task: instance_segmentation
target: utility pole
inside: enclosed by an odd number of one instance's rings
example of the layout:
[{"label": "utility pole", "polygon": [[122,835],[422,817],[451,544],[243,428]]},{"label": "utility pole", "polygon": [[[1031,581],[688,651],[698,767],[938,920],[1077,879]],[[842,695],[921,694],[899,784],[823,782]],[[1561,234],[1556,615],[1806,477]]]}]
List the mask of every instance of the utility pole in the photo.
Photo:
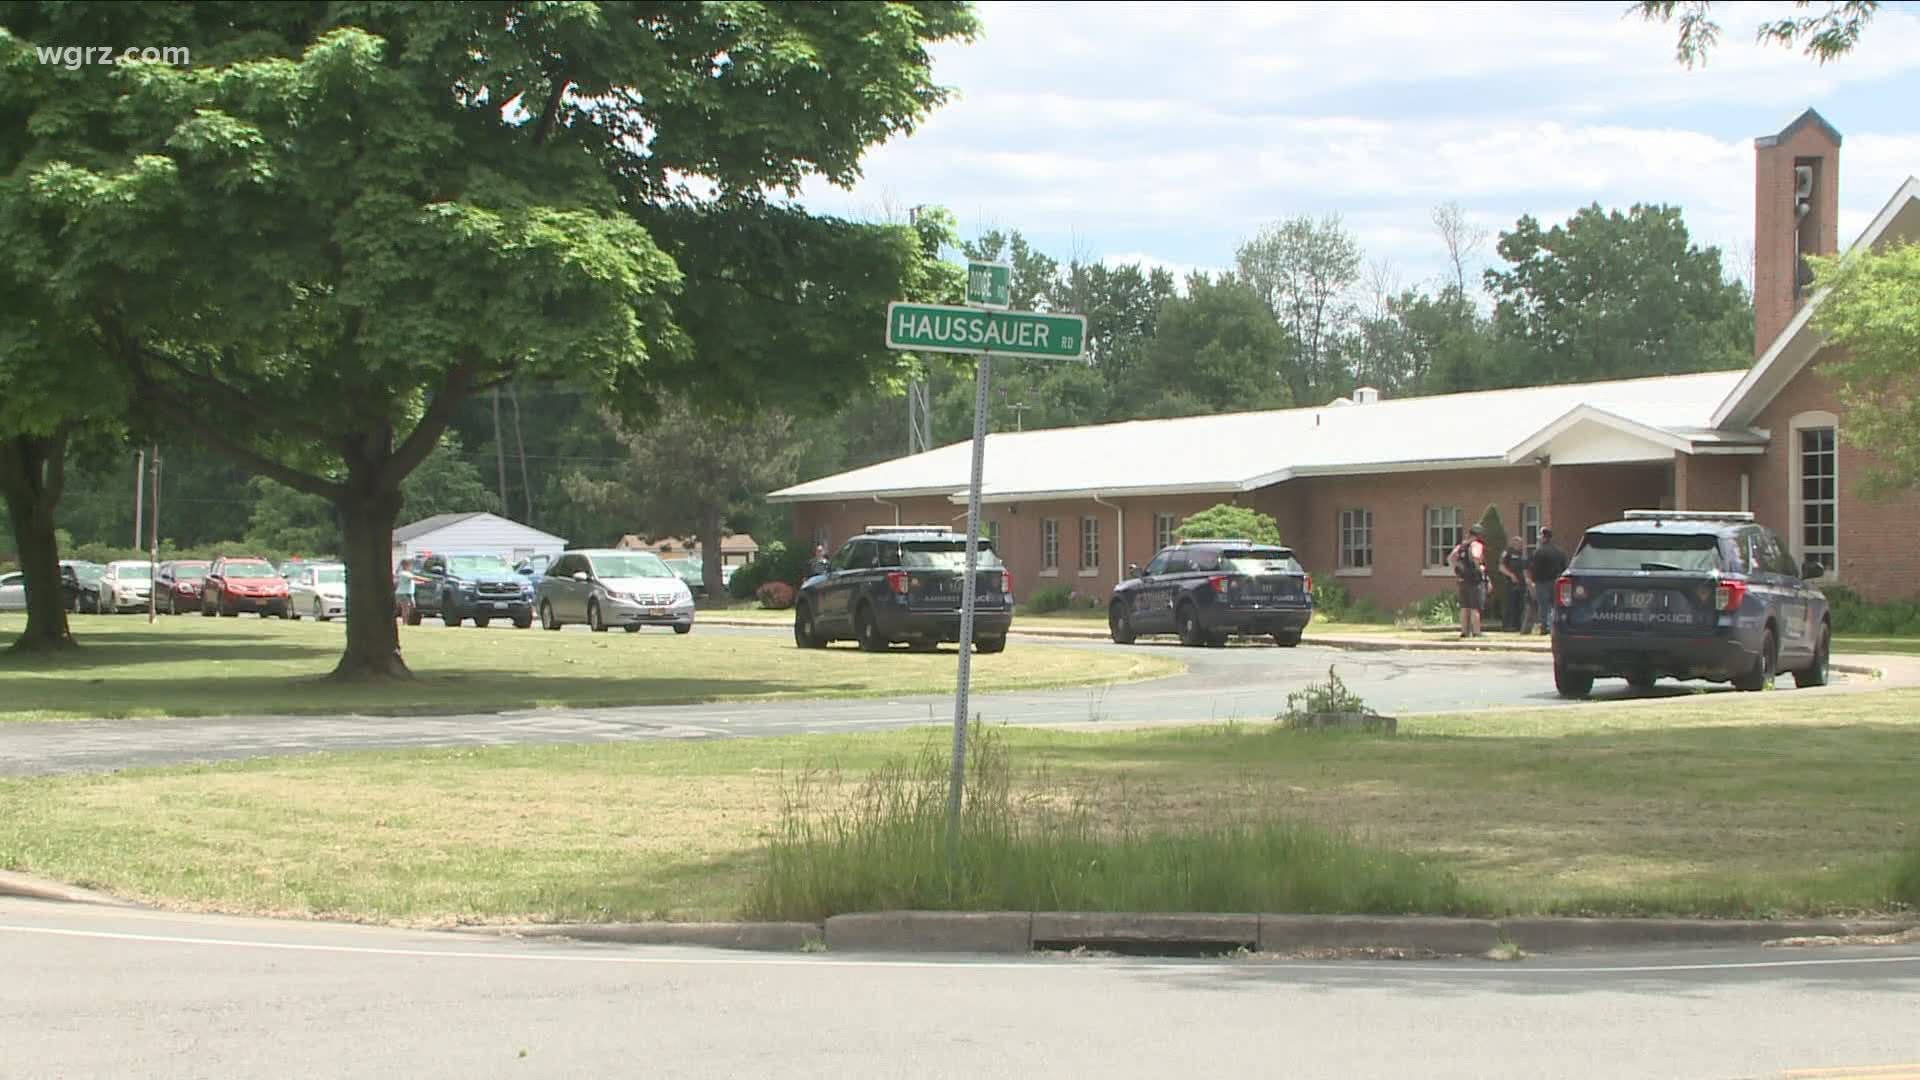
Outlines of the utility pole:
[{"label": "utility pole", "polygon": [[916,380],[909,384],[907,393],[909,410],[909,454],[931,451],[931,437],[930,392],[925,380]]},{"label": "utility pole", "polygon": [[157,596],[156,574],[158,561],[158,521],[161,503],[160,486],[161,460],[156,443],[152,448],[150,457],[152,502],[149,529],[149,608],[148,615],[150,625],[155,619]]},{"label": "utility pole", "polygon": [[517,392],[513,383],[509,382],[507,388],[509,401],[512,408],[515,437],[523,489],[525,511],[524,524],[532,524],[534,512],[531,487],[528,476],[527,460],[522,431],[520,410],[517,398]]},{"label": "utility pole", "polygon": [[1016,421],[1016,431],[1023,431],[1023,426],[1022,421],[1024,411],[1032,407],[1023,401],[1018,403],[1011,403],[1008,407],[1014,412]]},{"label": "utility pole", "polygon": [[500,393],[497,385],[492,389],[491,396],[493,431],[493,439],[496,449],[498,493],[502,512],[511,514],[507,492],[506,471],[500,414]]},{"label": "utility pole", "polygon": [[144,511],[143,500],[146,478],[145,450],[138,450],[136,454],[135,483],[135,517],[133,527],[133,537],[131,546],[137,550],[141,544],[143,517]]}]

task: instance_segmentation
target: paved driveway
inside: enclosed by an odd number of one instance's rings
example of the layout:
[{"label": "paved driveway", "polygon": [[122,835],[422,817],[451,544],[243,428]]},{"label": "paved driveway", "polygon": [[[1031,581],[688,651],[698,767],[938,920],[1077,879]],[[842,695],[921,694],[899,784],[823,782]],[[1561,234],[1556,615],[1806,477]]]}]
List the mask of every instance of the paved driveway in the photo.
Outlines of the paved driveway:
[{"label": "paved driveway", "polygon": [[[605,742],[658,738],[709,738],[880,730],[951,721],[951,690],[921,696],[592,709],[557,708],[434,717],[380,717],[355,715],[129,719],[0,725],[0,776],[64,773],[326,751],[484,745]],[[1549,657],[1534,653],[1488,653],[1397,649],[1356,651],[1309,645],[1290,650],[1252,644],[1205,650],[1149,642],[1125,648],[1107,643],[1021,639],[1014,647],[1088,650],[1139,649],[1165,653],[1191,665],[1185,674],[1145,682],[1055,690],[977,695],[972,708],[985,721],[1035,725],[1102,725],[1269,719],[1284,709],[1288,693],[1326,677],[1329,666],[1370,705],[1390,715],[1538,706],[1579,707],[1554,695]],[[1664,684],[1648,695],[1635,695],[1620,681],[1598,687],[1595,701],[1693,694],[1705,685]],[[704,633],[786,634],[784,629],[709,628]],[[1843,684],[1817,693],[1846,692]]]}]

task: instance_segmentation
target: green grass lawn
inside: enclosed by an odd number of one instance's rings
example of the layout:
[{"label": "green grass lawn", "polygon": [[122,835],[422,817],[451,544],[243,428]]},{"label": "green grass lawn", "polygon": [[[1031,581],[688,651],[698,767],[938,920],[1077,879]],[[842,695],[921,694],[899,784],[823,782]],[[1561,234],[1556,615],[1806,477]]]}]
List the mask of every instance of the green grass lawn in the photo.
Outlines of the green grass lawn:
[{"label": "green grass lawn", "polygon": [[[1177,832],[1254,819],[1306,823],[1456,875],[1477,911],[1742,915],[1890,910],[1896,859],[1920,844],[1920,690],[1729,695],[1661,702],[1403,720],[1399,737],[1296,733],[1261,725],[1087,733],[1001,728],[1019,806],[1074,808],[1115,829]],[[798,791],[845,795],[882,763],[945,744],[942,729],[873,735],[328,755],[94,776],[0,781],[0,865],[172,906],[411,922],[732,917],[746,910],[788,800]]]},{"label": "green grass lawn", "polygon": [[1900,636],[1836,635],[1833,645],[1834,652],[1840,654],[1891,654],[1920,655],[1920,637]]},{"label": "green grass lawn", "polygon": [[[685,703],[720,700],[920,693],[952,682],[956,652],[950,647],[935,653],[864,654],[847,643],[821,651],[797,649],[787,637],[650,630],[638,634],[461,627],[401,627],[402,649],[418,679],[400,685],[337,685],[321,678],[339,658],[343,625],[261,619],[161,618],[150,625],[143,616],[73,616],[72,629],[84,648],[52,659],[0,655],[0,722],[128,716],[340,712],[492,712],[546,705],[597,706]],[[1175,674],[1183,665],[1163,657],[1101,655],[1015,645],[998,655],[976,655],[972,667],[975,690],[1000,690],[1103,683]],[[0,650],[20,631],[22,615],[0,615]]]}]

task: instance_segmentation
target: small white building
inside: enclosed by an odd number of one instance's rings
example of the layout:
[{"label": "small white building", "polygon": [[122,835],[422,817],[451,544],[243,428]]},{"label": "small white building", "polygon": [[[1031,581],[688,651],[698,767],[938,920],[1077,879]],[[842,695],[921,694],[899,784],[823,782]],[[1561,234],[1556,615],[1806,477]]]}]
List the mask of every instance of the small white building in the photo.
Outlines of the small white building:
[{"label": "small white building", "polygon": [[566,540],[490,512],[472,512],[436,515],[398,528],[394,531],[392,561],[396,566],[403,559],[434,552],[461,553],[497,553],[513,563],[535,556],[557,557],[566,547]]}]

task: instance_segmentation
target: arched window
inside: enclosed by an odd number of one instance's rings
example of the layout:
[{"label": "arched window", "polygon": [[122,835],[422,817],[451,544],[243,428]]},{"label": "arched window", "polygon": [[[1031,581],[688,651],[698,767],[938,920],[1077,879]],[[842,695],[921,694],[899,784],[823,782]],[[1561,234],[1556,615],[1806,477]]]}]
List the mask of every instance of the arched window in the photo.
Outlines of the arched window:
[{"label": "arched window", "polygon": [[1790,527],[1786,532],[1798,564],[1814,559],[1824,565],[1829,576],[1838,575],[1838,418],[1832,412],[1812,411],[1794,415],[1789,422],[1789,489]]}]

